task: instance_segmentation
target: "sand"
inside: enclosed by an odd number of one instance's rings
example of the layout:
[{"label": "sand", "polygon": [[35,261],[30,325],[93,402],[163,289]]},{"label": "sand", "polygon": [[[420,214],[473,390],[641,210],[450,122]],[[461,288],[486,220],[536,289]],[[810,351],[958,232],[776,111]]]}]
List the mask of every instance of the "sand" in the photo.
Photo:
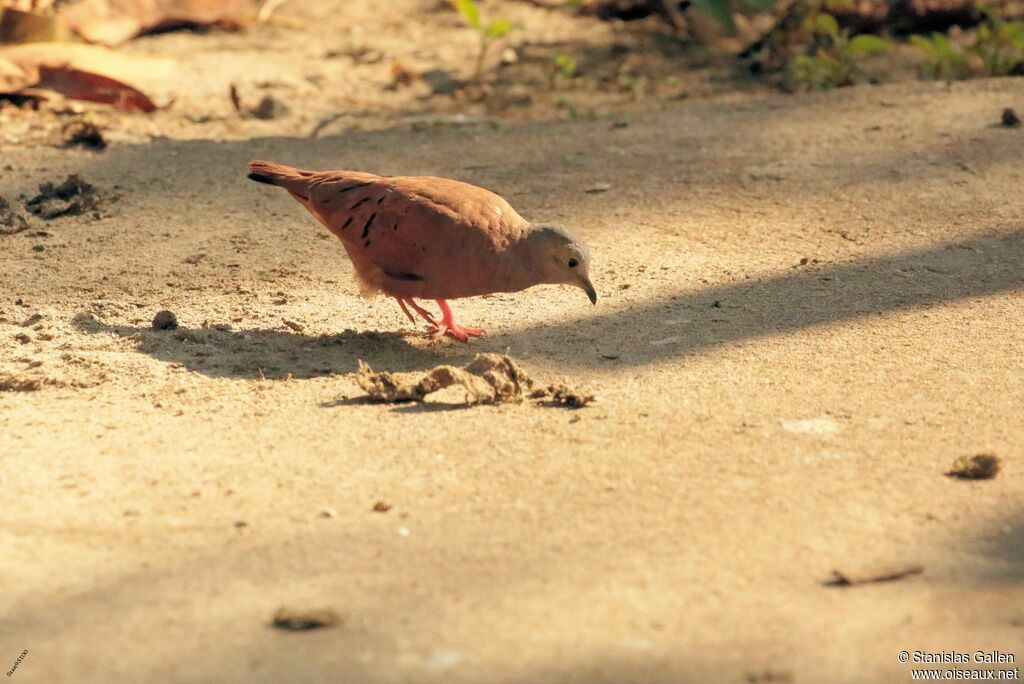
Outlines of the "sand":
[{"label": "sand", "polygon": [[[1024,81],[867,86],[817,95],[699,100],[589,120],[340,133],[115,141],[104,153],[39,146],[5,146],[0,194],[10,200],[76,173],[102,196],[95,213],[33,221],[32,228],[0,239],[0,380],[0,417],[0,665],[6,670],[27,649],[12,679],[23,683],[290,682],[902,682],[911,679],[899,651],[1019,651],[1024,623],[1024,486],[1017,474],[1024,434],[1024,203],[1024,132],[996,127],[1004,106],[1024,107]],[[461,319],[490,333],[470,344],[431,341],[389,300],[362,301],[340,246],[284,194],[246,181],[245,165],[256,157],[313,167],[451,176],[499,191],[528,218],[565,224],[590,241],[598,306],[577,290],[553,287],[454,302]],[[370,404],[354,379],[360,360],[390,373],[465,365],[479,352],[507,353],[536,380],[583,388],[596,401],[577,411],[530,402],[466,407],[446,390],[418,404]],[[274,612],[283,607],[337,614],[335,625],[296,633],[272,628]],[[992,480],[965,481],[944,476],[958,457],[994,453],[1004,467]],[[924,570],[892,581],[837,588],[829,580],[880,565]],[[150,328],[160,309],[175,313],[178,329]]]}]

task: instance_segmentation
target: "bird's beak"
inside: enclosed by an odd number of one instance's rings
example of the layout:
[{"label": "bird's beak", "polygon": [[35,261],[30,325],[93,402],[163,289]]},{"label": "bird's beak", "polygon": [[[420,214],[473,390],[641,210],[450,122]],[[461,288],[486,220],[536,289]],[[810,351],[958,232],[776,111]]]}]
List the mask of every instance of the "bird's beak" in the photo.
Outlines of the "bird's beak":
[{"label": "bird's beak", "polygon": [[581,279],[581,287],[586,293],[592,304],[596,305],[597,299],[597,294],[588,276],[583,276]]}]

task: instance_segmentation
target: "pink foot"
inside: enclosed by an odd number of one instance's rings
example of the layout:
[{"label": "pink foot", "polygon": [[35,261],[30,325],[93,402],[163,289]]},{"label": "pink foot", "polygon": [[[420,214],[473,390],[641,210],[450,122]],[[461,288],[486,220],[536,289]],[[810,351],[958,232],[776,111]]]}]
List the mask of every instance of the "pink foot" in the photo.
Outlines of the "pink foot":
[{"label": "pink foot", "polygon": [[431,334],[432,339],[439,339],[443,336],[447,335],[466,343],[470,337],[479,337],[485,334],[482,329],[463,326],[457,323],[455,319],[452,311],[446,300],[438,299],[437,302],[441,310],[443,318],[442,322],[437,325],[437,329]]}]

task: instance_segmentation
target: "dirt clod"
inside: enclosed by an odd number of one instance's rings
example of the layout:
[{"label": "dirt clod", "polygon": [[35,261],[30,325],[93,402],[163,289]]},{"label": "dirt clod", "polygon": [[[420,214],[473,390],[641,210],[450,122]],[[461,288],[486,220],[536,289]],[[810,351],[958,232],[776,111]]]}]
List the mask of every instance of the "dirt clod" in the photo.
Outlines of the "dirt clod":
[{"label": "dirt clod", "polygon": [[848,586],[893,581],[923,573],[923,566],[913,564],[894,566],[889,565],[871,566],[849,570],[833,570],[833,578],[823,583],[827,586]]},{"label": "dirt clod", "polygon": [[372,512],[378,512],[383,513],[388,511],[392,509],[392,504],[391,504],[381,500],[375,502],[372,508]]},{"label": "dirt clod", "polygon": [[955,461],[950,471],[946,472],[946,476],[962,479],[994,479],[1001,470],[1001,460],[993,454],[979,454],[971,456],[962,456]]},{"label": "dirt clod", "polygon": [[584,394],[577,390],[572,389],[562,384],[552,385],[547,389],[551,396],[551,403],[570,408],[581,408],[586,406],[595,399],[594,395]]},{"label": "dirt clod", "polygon": [[174,330],[178,328],[178,322],[175,314],[168,310],[160,310],[154,317],[152,321],[152,328],[155,330]]},{"label": "dirt clod", "polygon": [[1001,118],[1001,124],[1005,127],[1011,127],[1015,128],[1021,126],[1021,121],[1013,108],[1005,108],[1002,113]]},{"label": "dirt clod", "polygon": [[99,127],[94,123],[83,120],[77,120],[66,123],[62,129],[63,147],[80,147],[94,151],[101,151],[106,149],[107,143]]},{"label": "dirt clod", "polygon": [[533,386],[533,380],[508,356],[489,353],[477,354],[473,361],[462,369],[447,365],[438,366],[416,379],[403,378],[389,372],[377,372],[360,360],[356,378],[357,383],[374,401],[391,402],[424,401],[426,395],[453,385],[460,385],[466,390],[465,403],[469,405],[484,403],[519,402]]},{"label": "dirt clod", "polygon": [[279,629],[294,631],[303,631],[333,626],[340,623],[341,619],[335,611],[328,609],[299,609],[283,606],[275,611],[272,621],[272,626]]},{"label": "dirt clod", "polygon": [[292,330],[300,333],[304,331],[304,326],[298,322],[288,319],[282,319],[283,324]]},{"label": "dirt clod", "polygon": [[30,226],[25,216],[23,215],[12,205],[4,198],[0,196],[0,236],[10,235],[27,230]]},{"label": "dirt clod", "polygon": [[466,405],[519,402],[525,399],[546,400],[546,405],[580,408],[594,401],[594,396],[570,388],[562,383],[542,388],[508,356],[491,353],[477,354],[471,363],[460,369],[449,365],[437,366],[424,375],[405,374],[401,376],[386,372],[377,372],[360,360],[355,380],[372,400],[389,403],[423,401],[428,394],[456,385],[464,388]]},{"label": "dirt clod", "polygon": [[99,203],[99,196],[94,186],[84,181],[77,175],[70,175],[64,182],[58,185],[48,182],[39,185],[39,194],[27,201],[25,206],[31,213],[45,220],[49,220],[63,216],[79,215],[97,208]]},{"label": "dirt clod", "polygon": [[21,392],[38,391],[42,386],[42,381],[35,379],[22,379],[9,375],[0,375],[0,392]]}]

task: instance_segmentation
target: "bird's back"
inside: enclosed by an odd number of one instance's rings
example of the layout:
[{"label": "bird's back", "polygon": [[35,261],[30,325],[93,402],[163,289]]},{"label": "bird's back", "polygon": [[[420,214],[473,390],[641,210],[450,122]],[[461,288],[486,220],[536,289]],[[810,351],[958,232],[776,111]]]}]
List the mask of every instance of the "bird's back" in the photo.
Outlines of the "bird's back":
[{"label": "bird's back", "polygon": [[514,268],[506,275],[505,251],[524,237],[530,226],[504,199],[491,191],[455,180],[424,176],[388,177],[353,171],[310,172],[265,162],[253,162],[250,177],[284,187],[343,242],[367,293],[381,291],[395,296],[451,298],[481,294],[504,288],[516,289]]}]

